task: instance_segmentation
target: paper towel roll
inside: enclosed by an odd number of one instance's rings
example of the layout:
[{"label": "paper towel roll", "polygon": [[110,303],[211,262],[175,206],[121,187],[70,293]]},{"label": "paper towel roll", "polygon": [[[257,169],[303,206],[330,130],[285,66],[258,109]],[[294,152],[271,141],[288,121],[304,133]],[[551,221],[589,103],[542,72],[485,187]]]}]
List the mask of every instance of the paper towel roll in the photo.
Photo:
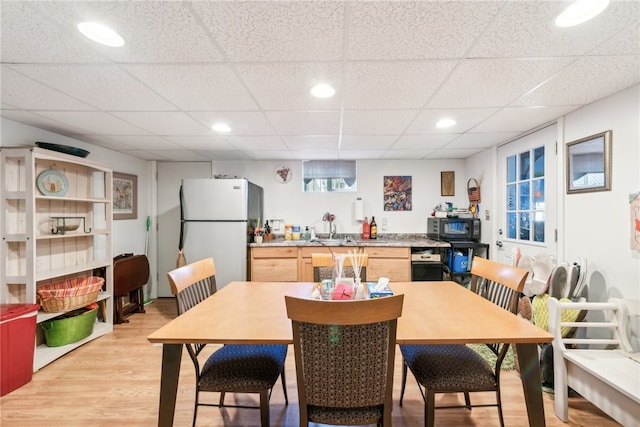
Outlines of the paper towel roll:
[{"label": "paper towel roll", "polygon": [[354,205],[354,217],[356,221],[364,221],[364,203],[362,199],[361,198],[357,198]]}]

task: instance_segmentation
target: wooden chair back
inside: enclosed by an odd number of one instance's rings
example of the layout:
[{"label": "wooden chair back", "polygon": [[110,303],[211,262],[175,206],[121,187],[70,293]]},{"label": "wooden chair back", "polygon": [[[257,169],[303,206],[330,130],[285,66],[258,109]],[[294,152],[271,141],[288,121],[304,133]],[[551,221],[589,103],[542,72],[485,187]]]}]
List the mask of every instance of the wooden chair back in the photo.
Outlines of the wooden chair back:
[{"label": "wooden chair back", "polygon": [[[314,275],[314,282],[318,282],[324,279],[331,279],[332,277],[334,264],[333,255],[328,253],[312,253],[311,256]],[[361,253],[358,255],[358,261],[361,267],[360,274],[362,281],[366,281],[366,268],[368,264],[368,254]],[[346,254],[344,265],[344,273],[346,277],[354,277],[355,275],[350,257]]]},{"label": "wooden chair back", "polygon": [[472,276],[470,289],[486,298],[501,307],[516,314],[517,310],[518,299],[523,289],[528,274],[527,270],[520,268],[507,265],[480,257],[474,257],[471,272]]},{"label": "wooden chair back", "polygon": [[215,280],[216,268],[213,258],[207,258],[182,266],[167,273],[168,279],[172,293],[176,298],[178,309],[178,314],[181,314],[215,293],[217,289]]},{"label": "wooden chair back", "polygon": [[377,407],[384,425],[390,425],[391,416],[397,318],[401,316],[404,294],[380,299],[344,301],[323,301],[297,298],[285,296],[288,317],[292,320],[301,427],[313,420],[313,409],[310,415],[309,408],[320,408],[331,413],[339,420],[341,410]]}]

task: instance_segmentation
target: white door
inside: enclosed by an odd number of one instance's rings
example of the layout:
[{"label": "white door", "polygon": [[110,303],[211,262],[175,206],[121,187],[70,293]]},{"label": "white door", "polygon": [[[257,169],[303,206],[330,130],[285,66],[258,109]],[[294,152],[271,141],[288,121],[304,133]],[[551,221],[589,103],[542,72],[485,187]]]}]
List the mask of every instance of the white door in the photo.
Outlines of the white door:
[{"label": "white door", "polygon": [[158,238],[158,279],[158,297],[172,297],[166,273],[176,268],[179,242],[180,222],[180,213],[179,190],[183,178],[212,178],[212,164],[208,162],[158,162],[157,194],[158,228],[157,234]]},{"label": "white door", "polygon": [[557,138],[557,125],[554,124],[498,148],[498,195],[496,237],[497,260],[510,265],[513,246],[519,247],[522,254],[535,255],[542,252],[549,253],[557,259],[557,193],[558,189],[556,144]]}]

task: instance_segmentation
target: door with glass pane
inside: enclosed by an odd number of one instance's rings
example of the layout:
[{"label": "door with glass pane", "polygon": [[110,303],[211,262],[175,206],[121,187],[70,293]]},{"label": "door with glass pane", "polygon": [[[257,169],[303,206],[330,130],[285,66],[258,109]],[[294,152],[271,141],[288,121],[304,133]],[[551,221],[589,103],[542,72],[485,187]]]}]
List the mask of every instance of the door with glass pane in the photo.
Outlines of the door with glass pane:
[{"label": "door with glass pane", "polygon": [[498,148],[498,205],[496,229],[497,235],[497,261],[511,263],[512,249],[516,246],[520,248],[521,253],[533,255],[542,252],[549,253],[557,258],[556,230],[557,226],[557,184],[555,143],[557,139],[556,130],[555,124]]}]

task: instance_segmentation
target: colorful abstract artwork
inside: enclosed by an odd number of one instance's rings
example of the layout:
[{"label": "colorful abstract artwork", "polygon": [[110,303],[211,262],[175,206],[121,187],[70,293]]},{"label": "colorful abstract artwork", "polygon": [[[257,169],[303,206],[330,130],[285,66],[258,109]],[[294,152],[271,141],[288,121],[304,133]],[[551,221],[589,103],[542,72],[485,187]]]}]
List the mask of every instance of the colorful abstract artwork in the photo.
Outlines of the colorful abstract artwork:
[{"label": "colorful abstract artwork", "polygon": [[384,211],[412,211],[412,176],[384,176]]}]

